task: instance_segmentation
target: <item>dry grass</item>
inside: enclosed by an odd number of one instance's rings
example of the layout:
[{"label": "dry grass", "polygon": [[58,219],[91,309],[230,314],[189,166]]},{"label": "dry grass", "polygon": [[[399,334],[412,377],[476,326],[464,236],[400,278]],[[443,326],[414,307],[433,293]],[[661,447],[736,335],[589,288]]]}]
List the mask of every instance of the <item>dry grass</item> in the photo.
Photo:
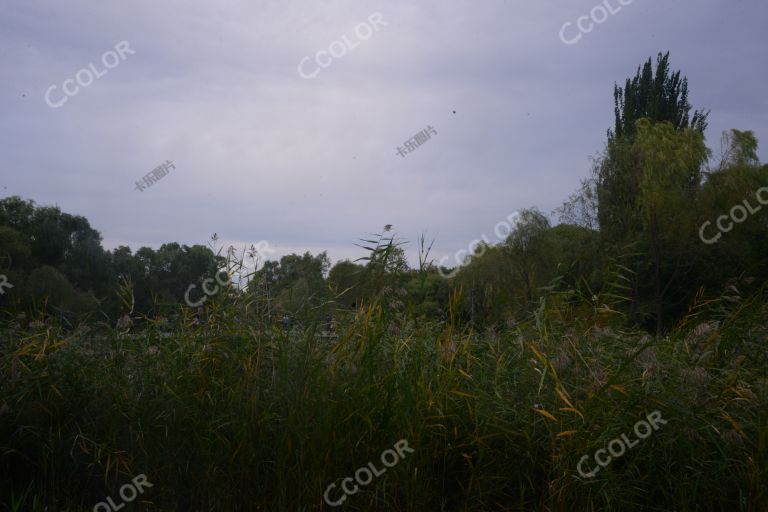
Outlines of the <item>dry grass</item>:
[{"label": "dry grass", "polygon": [[[169,337],[161,336],[160,326],[151,326],[135,337],[103,328],[68,334],[43,326],[34,331],[7,328],[0,353],[0,491],[4,510],[88,510],[142,472],[154,486],[133,510],[288,511],[329,509],[322,499],[325,488],[373,460],[400,438],[417,451],[348,500],[341,509],[373,511],[534,510],[548,511],[660,510],[768,510],[768,397],[766,307],[760,297],[734,304],[716,303],[695,311],[669,336],[659,339],[617,329],[610,314],[554,296],[530,320],[504,332],[477,333],[454,322],[417,327],[406,322],[393,331],[389,312],[375,304],[340,324],[337,339],[320,338],[312,329],[289,335],[278,329],[249,328],[247,317],[222,307],[213,308],[205,326],[191,327],[180,317]],[[591,455],[656,409],[669,423],[590,480],[580,477],[575,468],[582,455]]]}]

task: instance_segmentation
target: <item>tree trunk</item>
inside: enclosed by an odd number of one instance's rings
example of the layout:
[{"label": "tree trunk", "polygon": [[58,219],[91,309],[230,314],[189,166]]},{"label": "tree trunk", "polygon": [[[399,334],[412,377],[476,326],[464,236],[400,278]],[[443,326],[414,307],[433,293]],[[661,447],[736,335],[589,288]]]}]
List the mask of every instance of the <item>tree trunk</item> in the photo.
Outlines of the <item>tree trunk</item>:
[{"label": "tree trunk", "polygon": [[651,239],[653,248],[654,260],[654,278],[656,321],[656,335],[661,336],[663,328],[663,298],[664,292],[661,287],[661,278],[660,271],[661,257],[658,236],[657,222],[655,212],[651,226]]}]

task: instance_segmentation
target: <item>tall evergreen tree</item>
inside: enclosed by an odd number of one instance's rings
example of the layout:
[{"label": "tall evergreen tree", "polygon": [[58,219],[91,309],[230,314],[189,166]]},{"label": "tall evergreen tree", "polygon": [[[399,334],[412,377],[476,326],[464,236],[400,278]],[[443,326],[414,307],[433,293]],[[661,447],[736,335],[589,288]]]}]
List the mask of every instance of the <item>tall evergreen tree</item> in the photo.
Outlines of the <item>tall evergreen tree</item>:
[{"label": "tall evergreen tree", "polygon": [[[603,238],[615,244],[621,244],[634,233],[640,224],[638,217],[637,200],[642,166],[638,156],[632,147],[637,131],[636,123],[641,119],[648,119],[652,124],[668,122],[677,130],[689,128],[703,133],[707,126],[708,111],[696,110],[691,118],[690,112],[692,108],[688,100],[688,81],[679,71],[670,72],[669,53],[658,55],[655,74],[650,57],[638,71],[633,79],[627,79],[624,87],[614,86],[615,125],[613,130],[608,129],[608,139],[605,154],[597,169],[598,220]],[[690,169],[688,179],[692,196],[701,184],[701,165],[697,164]]]},{"label": "tall evergreen tree", "polygon": [[[648,159],[653,156],[647,147],[640,148],[636,143],[639,125],[650,126],[665,124],[673,132],[691,132],[700,134],[702,138],[707,125],[708,112],[696,109],[691,116],[692,108],[688,100],[688,81],[679,71],[671,72],[668,54],[658,54],[655,72],[650,58],[638,69],[634,78],[627,79],[624,88],[614,85],[614,101],[615,121],[613,130],[609,129],[605,153],[596,168],[596,190],[600,231],[603,242],[618,256],[635,254],[633,269],[635,282],[631,283],[631,313],[639,321],[642,302],[646,298],[659,304],[663,295],[656,290],[651,293],[643,289],[643,284],[658,278],[651,270],[660,266],[658,251],[654,254],[652,248],[658,248],[655,225],[648,223],[647,212],[641,200],[647,191],[647,177]],[[701,187],[703,166],[710,154],[706,150],[685,162],[689,167],[683,171],[671,165],[654,170],[659,183],[672,179],[673,173],[676,187],[681,187],[678,199],[689,203],[695,200]],[[680,172],[684,174],[684,183],[680,185]],[[657,319],[662,316],[655,310]]]},{"label": "tall evergreen tree", "polygon": [[688,79],[681,76],[680,70],[670,74],[669,51],[665,54],[658,53],[655,75],[653,71],[651,58],[640,68],[633,79],[627,79],[624,88],[614,85],[614,97],[615,125],[614,130],[609,130],[608,135],[609,142],[624,137],[632,138],[636,132],[636,122],[645,117],[653,123],[669,121],[675,129],[692,128],[702,132],[706,130],[709,112],[695,110],[692,119],[690,113],[692,107],[688,101]]}]

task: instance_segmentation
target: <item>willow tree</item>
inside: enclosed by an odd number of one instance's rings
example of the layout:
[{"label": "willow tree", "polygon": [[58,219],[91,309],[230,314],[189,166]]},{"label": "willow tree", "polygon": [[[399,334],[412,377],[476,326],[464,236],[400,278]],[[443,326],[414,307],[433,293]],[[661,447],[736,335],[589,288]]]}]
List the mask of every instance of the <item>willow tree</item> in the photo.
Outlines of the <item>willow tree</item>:
[{"label": "willow tree", "polygon": [[[692,108],[688,100],[688,80],[678,71],[671,73],[668,54],[658,54],[655,72],[650,58],[638,69],[634,78],[626,80],[624,87],[614,86],[614,107],[615,119],[614,128],[608,131],[608,139],[605,154],[597,169],[597,185],[598,217],[601,233],[607,240],[620,244],[633,236],[639,224],[636,205],[642,171],[640,163],[631,149],[637,133],[637,122],[642,118],[654,123],[668,122],[676,130],[691,129],[703,134],[707,126],[708,112],[697,110],[691,115]],[[688,178],[691,192],[701,183],[701,164],[690,168]]]},{"label": "willow tree", "polygon": [[701,166],[708,154],[703,135],[699,130],[688,128],[679,129],[669,122],[652,124],[650,120],[642,119],[636,123],[637,133],[631,150],[638,157],[640,173],[638,183],[637,208],[639,239],[652,265],[650,280],[653,286],[653,300],[657,335],[662,333],[664,322],[665,301],[672,285],[683,280],[691,264],[691,254],[696,251],[698,217],[696,209],[689,203],[690,189],[690,170]]},{"label": "willow tree", "polygon": [[504,242],[512,259],[514,269],[523,284],[527,300],[529,304],[533,301],[533,292],[536,286],[542,284],[542,277],[549,265],[549,252],[547,244],[547,233],[551,228],[549,220],[535,208],[521,210],[518,223]]},{"label": "willow tree", "polygon": [[[693,111],[689,102],[688,81],[679,71],[671,72],[668,54],[658,54],[655,70],[651,59],[638,69],[635,76],[627,79],[623,87],[614,85],[614,106],[615,120],[613,129],[609,129],[605,152],[596,166],[594,185],[597,198],[597,215],[601,239],[609,252],[627,262],[632,268],[633,282],[629,283],[630,315],[637,320],[643,320],[643,301],[649,291],[644,289],[645,284],[653,279],[653,267],[644,248],[648,246],[647,219],[643,217],[640,201],[641,189],[647,169],[636,144],[641,119],[649,125],[664,124],[667,131],[698,133],[702,138],[707,125],[708,112],[700,110]],[[703,164],[707,157],[706,151],[701,159],[691,159],[684,173],[683,204],[695,201],[701,185]],[[663,176],[666,171],[662,169],[658,172]],[[651,292],[657,302],[656,292]],[[680,177],[675,173],[674,181]]]}]

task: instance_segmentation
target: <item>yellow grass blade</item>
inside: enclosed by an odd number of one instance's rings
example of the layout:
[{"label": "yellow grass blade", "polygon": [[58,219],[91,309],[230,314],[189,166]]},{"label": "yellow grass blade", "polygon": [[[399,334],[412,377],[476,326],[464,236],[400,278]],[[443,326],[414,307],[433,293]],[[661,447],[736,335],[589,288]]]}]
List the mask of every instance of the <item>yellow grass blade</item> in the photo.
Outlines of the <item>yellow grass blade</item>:
[{"label": "yellow grass blade", "polygon": [[568,398],[565,392],[560,387],[556,387],[555,390],[558,395],[570,408],[574,408],[573,404],[571,402]]},{"label": "yellow grass blade", "polygon": [[550,413],[543,409],[539,409],[535,408],[534,409],[536,412],[553,421],[558,421],[556,417]]},{"label": "yellow grass blade", "polygon": [[561,411],[565,411],[574,413],[578,415],[584,420],[584,417],[582,413],[575,408],[571,407],[572,408],[562,408],[558,409]]}]

